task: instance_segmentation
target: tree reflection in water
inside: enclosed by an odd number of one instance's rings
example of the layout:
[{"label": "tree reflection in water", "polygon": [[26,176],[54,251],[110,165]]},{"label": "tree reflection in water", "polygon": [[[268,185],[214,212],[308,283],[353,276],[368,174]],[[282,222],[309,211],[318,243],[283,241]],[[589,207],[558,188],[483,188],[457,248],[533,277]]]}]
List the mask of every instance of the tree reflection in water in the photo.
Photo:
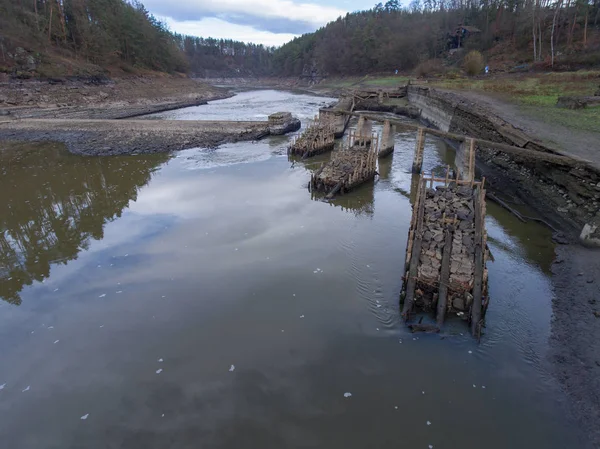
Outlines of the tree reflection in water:
[{"label": "tree reflection in water", "polygon": [[139,189],[148,183],[157,167],[169,159],[169,155],[159,154],[141,156],[81,157],[68,154],[61,145],[49,143],[32,144],[0,143],[0,298],[18,306],[21,302],[20,293],[24,286],[48,278],[52,264],[66,264],[77,257],[80,251],[89,248],[91,239],[100,240],[104,235],[104,224],[120,216],[131,200],[135,200]]}]

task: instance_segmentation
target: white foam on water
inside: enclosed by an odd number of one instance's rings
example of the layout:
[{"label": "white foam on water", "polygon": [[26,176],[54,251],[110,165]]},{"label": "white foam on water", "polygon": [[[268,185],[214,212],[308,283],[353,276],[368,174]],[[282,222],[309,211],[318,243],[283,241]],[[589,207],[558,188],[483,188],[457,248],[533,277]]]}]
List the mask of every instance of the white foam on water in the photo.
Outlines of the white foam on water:
[{"label": "white foam on water", "polygon": [[86,414],[80,417],[81,420],[85,420],[89,417],[89,413],[87,414]]}]

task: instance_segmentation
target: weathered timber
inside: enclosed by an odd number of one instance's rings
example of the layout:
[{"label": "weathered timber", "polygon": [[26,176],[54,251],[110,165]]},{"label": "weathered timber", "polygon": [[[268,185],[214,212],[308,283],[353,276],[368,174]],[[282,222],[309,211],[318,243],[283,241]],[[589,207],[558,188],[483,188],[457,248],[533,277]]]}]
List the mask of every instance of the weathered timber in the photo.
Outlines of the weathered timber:
[{"label": "weathered timber", "polygon": [[474,240],[475,246],[475,268],[473,286],[473,302],[471,310],[471,332],[474,337],[479,338],[481,330],[482,308],[483,282],[484,266],[483,255],[484,251],[483,208],[483,204],[485,192],[478,186],[474,199],[475,215],[475,236]]},{"label": "weathered timber", "polygon": [[[587,164],[587,161],[573,157],[565,156],[550,152],[534,150],[492,141],[467,136],[438,130],[430,128],[424,128],[424,133],[459,142],[463,142],[472,138],[476,146],[500,151],[509,154],[528,159],[545,161],[553,164],[570,167],[574,167]],[[358,116],[362,115],[371,120],[380,122],[388,120],[397,126],[398,131],[417,131],[422,126],[410,124],[399,120],[388,118],[383,118],[377,115],[351,112],[347,111],[336,111],[343,114],[353,116]]]},{"label": "weathered timber", "polygon": [[288,154],[293,155],[300,156],[304,159],[329,151],[333,150],[335,142],[335,134],[333,122],[330,120],[315,118],[308,126],[301,136],[296,139],[288,149]]},{"label": "weathered timber", "polygon": [[351,96],[341,96],[337,104],[332,107],[326,108],[321,108],[319,111],[319,119],[325,121],[332,123],[334,128],[334,135],[335,139],[343,137],[351,118],[347,113],[353,111],[355,107],[355,99]]},{"label": "weathered timber", "polygon": [[413,307],[417,278],[417,274],[421,250],[423,234],[423,217],[425,204],[426,186],[426,180],[422,179],[419,184],[419,188],[417,197],[417,201],[415,205],[417,213],[415,221],[416,228],[413,233],[414,238],[412,243],[409,267],[406,281],[406,285],[402,316],[406,320],[408,320]]},{"label": "weathered timber", "polygon": [[442,255],[440,278],[440,283],[438,296],[437,313],[437,326],[440,327],[443,325],[445,318],[447,306],[448,287],[450,276],[450,260],[452,249],[452,245],[454,230],[453,226],[448,226],[445,230],[445,234],[444,245]]},{"label": "weathered timber", "polygon": [[318,173],[311,177],[311,190],[326,192],[329,199],[336,193],[346,193],[362,183],[372,180],[376,176],[377,153],[377,136],[373,136],[370,144],[358,143],[353,140],[353,133],[351,133],[348,140],[348,145],[333,152],[330,161],[323,166]]}]

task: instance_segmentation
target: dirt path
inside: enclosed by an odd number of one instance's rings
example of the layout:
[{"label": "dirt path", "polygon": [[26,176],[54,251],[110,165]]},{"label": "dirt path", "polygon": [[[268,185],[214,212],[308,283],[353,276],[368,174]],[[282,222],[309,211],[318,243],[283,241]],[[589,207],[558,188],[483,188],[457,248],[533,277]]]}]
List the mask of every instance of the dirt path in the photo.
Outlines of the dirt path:
[{"label": "dirt path", "polygon": [[550,123],[529,114],[519,105],[508,102],[497,94],[472,91],[453,91],[447,90],[463,97],[490,111],[528,134],[537,138],[547,145],[566,155],[576,156],[587,160],[600,170],[600,134],[581,130],[574,130],[559,124]]}]

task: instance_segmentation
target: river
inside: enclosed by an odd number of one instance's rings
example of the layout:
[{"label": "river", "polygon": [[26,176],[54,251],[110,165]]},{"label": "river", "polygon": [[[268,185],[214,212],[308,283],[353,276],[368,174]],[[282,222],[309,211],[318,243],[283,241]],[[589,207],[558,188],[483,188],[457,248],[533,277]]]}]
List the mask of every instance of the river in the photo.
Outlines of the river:
[{"label": "river", "polygon": [[[6,144],[0,154],[0,298],[0,438],[5,448],[376,448],[380,447],[478,449],[579,447],[577,432],[566,415],[565,399],[550,373],[547,358],[553,295],[550,274],[553,250],[546,228],[518,222],[512,215],[488,202],[487,230],[494,262],[488,262],[491,302],[481,344],[473,340],[465,323],[450,319],[442,335],[411,335],[400,318],[398,302],[410,218],[414,133],[397,134],[395,154],[380,163],[378,181],[328,203],[312,199],[306,187],[311,174],[328,155],[306,162],[289,163],[285,152],[290,136],[226,145],[216,150],[190,149],[173,155],[81,157],[68,154],[57,144]],[[289,110],[305,121],[333,99],[269,90],[246,92],[208,105],[156,114],[153,119],[260,119],[277,110]],[[442,141],[431,139],[426,143],[424,171],[441,173],[455,155]]]}]

